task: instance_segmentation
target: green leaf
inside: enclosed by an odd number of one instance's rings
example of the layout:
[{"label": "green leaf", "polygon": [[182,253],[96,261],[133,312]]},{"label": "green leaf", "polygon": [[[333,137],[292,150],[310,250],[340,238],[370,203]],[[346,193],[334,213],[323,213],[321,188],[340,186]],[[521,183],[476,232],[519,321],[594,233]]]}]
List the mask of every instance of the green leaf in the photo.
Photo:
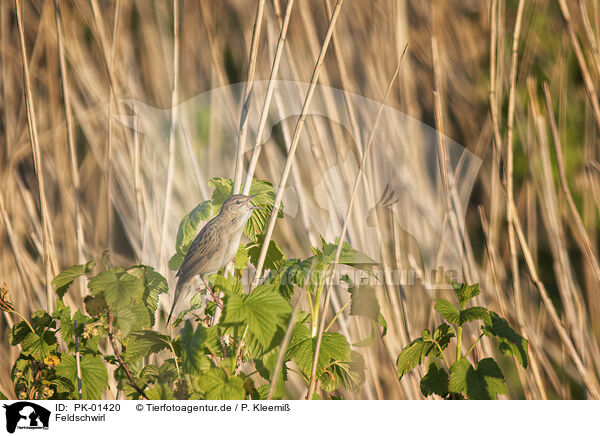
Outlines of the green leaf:
[{"label": "green leaf", "polygon": [[165,384],[160,383],[145,391],[146,396],[150,400],[174,400],[176,399],[173,392],[171,388]]},{"label": "green leaf", "polygon": [[28,334],[32,333],[32,332],[29,326],[25,321],[21,321],[13,326],[14,327],[10,330],[9,337],[9,341],[12,346],[16,346],[22,342]]},{"label": "green leaf", "polygon": [[151,321],[146,307],[141,303],[136,303],[138,304],[131,305],[120,310],[114,312],[115,322],[116,328],[121,330],[123,339],[127,337],[132,330],[139,330],[150,327],[150,323]]},{"label": "green leaf", "polygon": [[191,322],[187,320],[180,333],[181,337],[181,347],[182,369],[185,374],[199,375],[205,372],[211,365],[210,361],[206,355],[206,351],[218,357],[221,350],[219,342],[219,334],[216,326],[208,328],[198,324],[195,330]]},{"label": "green leaf", "polygon": [[465,283],[459,284],[455,282],[451,282],[455,293],[457,297],[460,309],[464,309],[469,301],[480,293],[479,284],[469,285]]},{"label": "green leaf", "polygon": [[138,330],[130,333],[125,344],[126,346],[126,351],[123,356],[127,361],[133,361],[145,356],[158,352],[164,349],[168,349],[172,338],[152,330]]},{"label": "green leaf", "polygon": [[482,320],[489,323],[490,317],[489,313],[486,308],[478,306],[474,306],[476,307],[471,307],[460,311],[460,326],[466,322],[471,322],[477,320]]},{"label": "green leaf", "polygon": [[330,392],[336,390],[340,386],[349,391],[358,391],[366,379],[365,374],[365,364],[364,359],[361,354],[353,350],[350,354],[350,360],[342,362],[334,361],[320,377],[323,389]]},{"label": "green leaf", "polygon": [[[82,390],[82,398],[85,400],[100,400],[104,391],[108,385],[108,374],[103,360],[98,356],[94,356],[87,354],[82,356],[80,361]],[[55,368],[57,375],[69,379],[74,386],[78,386],[77,381],[77,375],[76,358],[66,353],[61,353],[61,362]],[[72,398],[77,399],[77,392],[75,391]]]},{"label": "green leaf", "polygon": [[[276,271],[284,264],[285,256],[275,241],[271,239],[267,251],[263,267],[264,270],[269,270]],[[247,252],[251,263],[255,266],[257,265],[259,256],[261,251],[264,239],[264,234],[257,234],[255,240],[246,245]]]},{"label": "green leaf", "polygon": [[96,296],[88,295],[83,300],[86,313],[92,317],[98,316],[102,314],[106,311],[107,307],[106,302],[104,295],[100,294]]},{"label": "green leaf", "polygon": [[436,300],[435,308],[446,321],[450,323],[460,325],[460,313],[458,309],[450,302],[444,299]]},{"label": "green leaf", "polygon": [[407,373],[423,362],[424,358],[432,353],[436,354],[437,350],[435,346],[432,342],[426,342],[421,338],[417,338],[407,345],[401,352],[396,362],[398,370],[396,375],[400,378]]},{"label": "green leaf", "polygon": [[0,400],[8,400],[8,399],[4,393],[0,392]]},{"label": "green leaf", "polygon": [[70,286],[74,280],[83,275],[90,274],[93,270],[95,266],[95,261],[91,260],[85,264],[77,265],[72,266],[67,268],[55,277],[52,281],[52,285],[55,286],[57,294],[59,299],[62,299]]},{"label": "green leaf", "polygon": [[199,378],[199,386],[205,393],[205,398],[208,400],[243,400],[246,396],[246,391],[244,387],[244,379],[239,376],[228,377],[224,370],[221,368],[213,368]]},{"label": "green leaf", "polygon": [[57,349],[57,341],[55,335],[49,331],[44,331],[39,335],[32,332],[29,332],[22,342],[22,354],[28,356],[32,356],[35,360],[40,361],[52,354]]},{"label": "green leaf", "polygon": [[448,324],[443,323],[437,327],[433,334],[433,338],[440,346],[444,351],[450,342],[450,341],[455,335],[455,333],[451,326]]},{"label": "green leaf", "polygon": [[429,365],[427,373],[423,377],[420,382],[420,387],[422,394],[426,397],[433,394],[436,394],[442,397],[446,396],[448,393],[448,388],[449,380],[448,375],[441,365],[437,360],[432,360]]},{"label": "green leaf", "polygon": [[507,320],[501,317],[493,311],[489,311],[489,318],[481,330],[489,337],[496,337],[499,343],[499,348],[502,353],[507,356],[514,356],[523,367],[527,368],[529,362],[528,349],[528,340],[521,336],[509,325]]},{"label": "green leaf", "polygon": [[[297,323],[286,354],[286,360],[294,359],[296,363],[301,369],[307,377],[311,375],[316,345],[317,337],[312,337],[307,327],[303,324]],[[343,361],[348,361],[350,357],[350,347],[345,337],[339,333],[324,332],[322,337],[316,373],[317,377],[320,377],[332,360]]]},{"label": "green leaf", "polygon": [[[176,253],[180,255],[183,260],[196,234],[200,222],[209,219],[211,215],[212,203],[210,200],[206,200],[198,205],[182,218],[178,230],[176,240]],[[174,270],[179,269],[179,265]]]},{"label": "green leaf", "polygon": [[[249,239],[256,240],[257,235],[265,232],[266,225],[271,214],[276,194],[272,184],[269,181],[253,179],[249,193],[251,195],[256,195],[252,201],[259,209],[253,211],[245,227],[244,232]],[[278,218],[282,218],[284,206],[281,202],[277,215]]]},{"label": "green leaf", "polygon": [[247,324],[249,333],[253,335],[261,346],[266,348],[270,345],[275,335],[278,326],[286,326],[286,317],[291,311],[290,305],[279,293],[275,286],[269,285],[259,285],[248,295],[241,295],[236,292],[228,291],[224,289],[225,293],[223,316],[222,321],[223,324]]},{"label": "green leaf", "polygon": [[88,286],[90,288],[92,295],[98,295],[103,294],[108,305],[111,310],[116,311],[127,307],[131,305],[132,301],[140,296],[143,290],[143,286],[140,279],[124,271],[114,269],[107,271],[101,272],[89,281]]},{"label": "green leaf", "polygon": [[168,266],[171,271],[175,271],[179,270],[180,267],[184,260],[185,256],[178,253],[176,253],[169,259],[168,264]]},{"label": "green leaf", "polygon": [[492,358],[485,358],[480,361],[475,369],[467,359],[463,358],[451,365],[449,384],[448,388],[450,392],[457,393],[465,393],[468,398],[472,400],[479,400],[496,399],[498,394],[506,394],[508,393],[501,370]]},{"label": "green leaf", "polygon": [[[343,241],[338,263],[354,267],[360,269],[369,269],[377,263],[367,255],[353,248],[348,242]],[[328,243],[321,237],[322,245],[322,250],[313,249],[313,250],[321,262],[328,265],[334,261],[338,243],[339,243],[339,237],[336,237],[334,243]]]},{"label": "green leaf", "polygon": [[249,256],[246,247],[242,244],[240,244],[237,252],[234,259],[235,269],[241,270],[245,269],[247,264],[249,260]]},{"label": "green leaf", "polygon": [[139,265],[131,268],[127,271],[131,274],[137,277],[143,284],[143,292],[141,296],[141,301],[148,311],[151,327],[155,322],[155,314],[158,307],[159,294],[168,293],[168,284],[165,278],[151,267],[143,265]]}]

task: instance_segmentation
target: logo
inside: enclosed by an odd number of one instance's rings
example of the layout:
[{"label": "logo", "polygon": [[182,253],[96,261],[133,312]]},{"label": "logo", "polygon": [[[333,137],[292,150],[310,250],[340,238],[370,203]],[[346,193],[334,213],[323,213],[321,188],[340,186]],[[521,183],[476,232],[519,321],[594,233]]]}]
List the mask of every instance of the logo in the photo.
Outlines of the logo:
[{"label": "logo", "polygon": [[49,422],[51,412],[45,408],[32,402],[21,401],[10,405],[2,405],[6,410],[6,428],[9,433],[14,433],[16,429],[41,429],[48,430]]}]

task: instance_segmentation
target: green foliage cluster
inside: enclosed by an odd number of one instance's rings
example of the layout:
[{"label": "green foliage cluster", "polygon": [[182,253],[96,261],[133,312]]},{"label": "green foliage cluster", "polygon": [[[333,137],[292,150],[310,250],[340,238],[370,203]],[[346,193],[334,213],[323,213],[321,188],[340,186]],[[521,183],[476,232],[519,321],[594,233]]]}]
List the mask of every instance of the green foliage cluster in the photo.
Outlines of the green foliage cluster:
[{"label": "green foliage cluster", "polygon": [[[317,331],[326,280],[331,273],[337,241],[313,249],[313,256],[306,259],[287,259],[274,240],[269,245],[265,267],[269,272],[265,280],[249,292],[242,285],[242,274],[249,264],[256,265],[264,237],[263,233],[275,196],[272,184],[254,179],[250,193],[255,194],[254,203],[262,209],[253,212],[244,232],[251,242],[240,246],[235,258],[233,274],[216,273],[209,277],[213,298],[202,288],[191,298],[189,307],[181,312],[168,330],[176,334],[167,334],[157,331],[165,314],[157,312],[159,296],[168,292],[167,280],[150,266],[136,265],[125,268],[112,265],[106,254],[99,267],[93,261],[67,268],[52,280],[57,294],[56,309],[53,314],[42,310],[34,313],[30,322],[24,318],[10,331],[10,343],[22,349],[11,371],[15,393],[21,399],[100,399],[109,385],[109,372],[115,378],[118,391],[113,393],[131,399],[250,399],[283,398],[286,394],[285,385],[289,372],[295,372],[309,385],[317,340]],[[356,348],[369,345],[380,325],[386,326],[373,289],[355,285],[346,277],[351,297],[342,311],[350,307],[350,315],[370,318],[373,324],[373,333],[367,338],[352,347],[344,335],[329,331],[340,311],[323,334],[315,377],[319,380],[320,396],[338,397],[340,390],[359,390],[365,379],[364,360]],[[172,270],[178,269],[201,223],[218,213],[223,202],[232,192],[231,179],[214,178],[209,182],[214,191],[211,199],[200,203],[181,220],[177,236],[175,253],[168,264]],[[83,300],[84,311],[74,310],[65,303],[65,295],[74,282],[87,280],[88,295]],[[340,262],[354,268],[367,269],[374,262],[345,242]],[[295,292],[305,292],[311,312],[293,311],[292,298]],[[223,308],[219,317],[217,308],[219,303]],[[10,305],[6,310],[15,313]]]},{"label": "green foliage cluster", "polygon": [[[494,312],[480,306],[467,307],[468,303],[480,293],[479,284],[472,285],[452,283],[458,302],[457,306],[445,299],[438,299],[434,307],[445,321],[432,332],[427,329],[423,330],[422,336],[409,343],[401,352],[397,360],[398,377],[400,378],[427,360],[427,373],[421,378],[420,385],[423,396],[437,395],[446,399],[472,399],[477,400],[496,399],[498,394],[508,394],[503,373],[495,360],[491,357],[483,358],[474,366],[468,358],[478,341],[484,336],[496,339],[501,353],[507,356],[512,356],[526,369],[529,363],[528,350],[528,341],[517,333],[506,320]],[[479,337],[463,355],[462,348],[463,327],[465,323],[481,321]],[[444,352],[450,344],[453,338],[456,338],[456,359],[452,363],[447,360]]]}]

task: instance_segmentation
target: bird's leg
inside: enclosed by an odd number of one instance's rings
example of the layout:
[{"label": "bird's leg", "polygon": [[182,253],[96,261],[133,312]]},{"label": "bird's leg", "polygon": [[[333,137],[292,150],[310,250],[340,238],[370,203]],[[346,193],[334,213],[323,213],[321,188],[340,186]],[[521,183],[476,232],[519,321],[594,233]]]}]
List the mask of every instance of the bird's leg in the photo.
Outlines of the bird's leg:
[{"label": "bird's leg", "polygon": [[215,294],[213,289],[210,287],[209,282],[205,279],[207,278],[202,278],[203,281],[207,289],[210,293],[212,295],[213,299],[219,308],[222,309],[223,307],[223,303],[221,299]]}]

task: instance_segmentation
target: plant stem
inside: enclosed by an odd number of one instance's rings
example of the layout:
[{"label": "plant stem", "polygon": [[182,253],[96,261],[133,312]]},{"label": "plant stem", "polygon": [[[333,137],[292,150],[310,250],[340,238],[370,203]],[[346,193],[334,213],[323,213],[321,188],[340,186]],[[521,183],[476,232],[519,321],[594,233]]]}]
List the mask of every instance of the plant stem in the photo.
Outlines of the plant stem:
[{"label": "plant stem", "polygon": [[328,331],[334,323],[339,316],[348,306],[351,302],[351,300],[348,300],[344,305],[336,314],[329,324],[325,329],[325,331]]},{"label": "plant stem", "polygon": [[449,369],[450,367],[449,362],[448,362],[440,345],[437,341],[432,338],[432,342],[435,344],[439,351],[441,355],[444,362]]},{"label": "plant stem", "polygon": [[475,342],[474,342],[465,355],[466,358],[472,351],[475,347],[479,341],[483,336],[483,332],[482,335],[481,333]]},{"label": "plant stem", "polygon": [[461,353],[462,332],[462,326],[457,326],[457,332],[456,330],[457,336],[456,355],[456,361],[458,361],[462,358]]},{"label": "plant stem", "polygon": [[12,310],[11,313],[13,313],[19,316],[29,327],[31,331],[35,334],[36,334],[35,331],[30,323],[23,315],[18,312],[14,310]]},{"label": "plant stem", "polygon": [[109,324],[108,327],[108,336],[116,358],[119,362],[124,370],[128,379],[129,379],[130,384],[137,392],[141,397],[147,400],[148,399],[144,392],[137,384],[127,364],[122,357],[113,334],[113,314],[109,310],[108,315]]},{"label": "plant stem", "polygon": [[177,373],[178,377],[178,379],[181,379],[181,375],[179,365],[177,361],[177,356],[175,352],[174,348],[171,342],[169,340],[167,343],[169,346],[173,355]]}]

